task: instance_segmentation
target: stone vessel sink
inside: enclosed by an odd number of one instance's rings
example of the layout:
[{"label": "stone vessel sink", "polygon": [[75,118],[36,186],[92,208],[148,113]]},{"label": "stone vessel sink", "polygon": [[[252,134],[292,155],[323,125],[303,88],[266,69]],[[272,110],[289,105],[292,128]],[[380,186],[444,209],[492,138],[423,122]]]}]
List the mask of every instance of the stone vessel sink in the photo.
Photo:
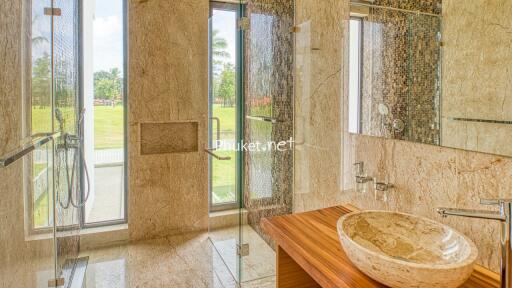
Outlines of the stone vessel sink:
[{"label": "stone vessel sink", "polygon": [[430,288],[434,287],[453,288],[458,287],[466,281],[471,275],[478,251],[473,242],[462,234],[447,226],[428,219],[408,214],[383,211],[365,211],[346,214],[338,220],[337,227],[341,244],[345,252],[354,265],[370,277],[388,286],[393,287],[407,288],[420,287]]}]

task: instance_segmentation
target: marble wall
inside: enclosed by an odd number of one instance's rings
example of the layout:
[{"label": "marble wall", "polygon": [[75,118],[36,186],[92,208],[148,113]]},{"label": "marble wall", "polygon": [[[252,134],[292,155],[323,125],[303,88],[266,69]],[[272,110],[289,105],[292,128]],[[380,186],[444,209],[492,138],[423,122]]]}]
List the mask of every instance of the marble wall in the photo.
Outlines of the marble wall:
[{"label": "marble wall", "polygon": [[[381,209],[413,213],[440,221],[454,227],[474,240],[480,251],[479,263],[497,272],[499,265],[499,225],[491,221],[459,218],[440,218],[435,211],[438,206],[483,209],[492,209],[492,207],[482,207],[479,203],[480,198],[512,197],[512,159],[505,157],[409,142],[349,134],[341,131],[348,131],[347,122],[341,123],[337,115],[347,115],[347,108],[337,110],[324,108],[323,113],[313,109],[304,110],[305,105],[331,107],[345,102],[336,98],[338,92],[347,95],[347,65],[328,62],[308,61],[307,50],[300,48],[309,46],[307,38],[301,40],[299,32],[297,40],[306,44],[297,46],[296,55],[298,66],[302,65],[306,71],[314,71],[315,64],[329,72],[335,67],[346,75],[337,75],[339,82],[332,82],[328,90],[315,97],[315,101],[308,102],[306,96],[313,94],[307,84],[313,82],[310,78],[323,72],[305,73],[297,68],[295,137],[298,142],[295,153],[294,213],[347,203],[351,203],[363,209]],[[346,38],[337,38],[347,34],[348,0],[337,9],[325,9],[322,19],[326,21],[326,27],[336,27],[341,33],[332,33],[328,30],[324,30],[322,43],[339,41],[346,48]],[[383,181],[387,178],[396,187],[385,195],[381,193],[375,194],[372,187],[368,186],[365,193],[355,185],[353,162],[364,161],[366,173]],[[458,9],[469,15],[475,15],[475,9],[485,1],[476,1],[463,7],[456,1],[447,0],[443,2],[443,13]],[[332,137],[339,139],[335,146],[319,145],[309,145],[313,138],[306,137],[305,145],[300,142],[308,133],[317,132],[312,127],[319,127],[319,134],[314,138],[319,143]],[[468,88],[464,90],[463,96],[471,98],[480,93],[476,86],[479,73],[475,73],[472,80],[467,79]],[[497,10],[492,15],[501,16],[493,23],[503,23],[508,3],[501,2],[492,7]],[[488,23],[488,27],[503,37],[501,29],[508,30],[503,24],[492,25],[490,20],[474,24]],[[467,52],[461,48],[451,53],[459,53],[459,64],[472,65],[462,56],[473,50],[470,45]],[[460,28],[473,22],[468,15],[452,23]],[[324,56],[335,59],[341,55],[347,59],[346,51],[333,50]],[[311,150],[322,146],[322,154],[312,155]],[[449,82],[452,76],[444,74],[443,82]],[[333,11],[342,11],[338,17],[332,19]],[[298,17],[297,24],[307,26]],[[444,41],[451,42],[448,32]],[[316,5],[315,9],[322,9],[322,5]],[[454,41],[464,34],[458,33]],[[490,86],[482,91],[490,91]]]},{"label": "marble wall", "polygon": [[[129,139],[128,145],[129,155],[129,233],[132,240],[151,238],[193,230],[207,229],[208,219],[208,156],[203,150],[207,144],[208,92],[208,30],[209,0],[176,1],[154,0],[129,0],[129,69],[128,73],[129,97],[128,103]],[[172,122],[175,121],[198,121],[198,152],[149,155],[140,155],[140,124],[148,122]]]},{"label": "marble wall", "polygon": [[326,207],[331,194],[341,190],[342,133],[343,129],[342,120],[343,90],[341,85],[344,73],[343,56],[348,50],[341,45],[345,39],[344,35],[344,19],[348,19],[348,3],[336,0],[325,0],[320,2],[315,0],[296,0],[295,5],[295,91],[294,108],[295,116],[294,191],[294,212]]}]

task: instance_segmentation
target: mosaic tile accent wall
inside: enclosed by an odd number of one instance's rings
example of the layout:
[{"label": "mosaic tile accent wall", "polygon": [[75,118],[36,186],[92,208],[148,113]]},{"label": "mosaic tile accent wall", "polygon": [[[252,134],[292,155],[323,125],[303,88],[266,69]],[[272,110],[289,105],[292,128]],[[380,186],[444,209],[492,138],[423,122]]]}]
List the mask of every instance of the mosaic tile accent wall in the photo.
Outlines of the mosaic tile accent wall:
[{"label": "mosaic tile accent wall", "polygon": [[[393,138],[433,144],[438,144],[440,140],[439,130],[440,64],[440,38],[441,21],[439,17],[409,13],[389,9],[371,8],[368,15],[362,19],[363,30],[362,83],[362,130],[363,134]],[[433,13],[440,13],[440,1],[375,1],[376,5]],[[387,106],[389,111],[387,115],[382,115],[382,106]],[[403,125],[403,129],[396,129],[392,126],[397,123]]]},{"label": "mosaic tile accent wall", "polygon": [[[245,44],[245,67],[244,76],[246,85],[245,90],[245,110],[247,116],[265,116],[275,119],[276,123],[265,122],[252,119],[245,119],[245,141],[254,143],[258,142],[263,143],[285,141],[290,139],[293,135],[293,35],[292,30],[294,23],[294,0],[256,0],[247,2],[247,15],[250,20],[250,30],[246,33]],[[259,225],[261,218],[291,213],[293,194],[292,190],[293,168],[293,154],[291,148],[284,152],[271,149],[265,151],[251,152],[245,152],[244,179],[244,205],[248,211],[248,223],[270,243],[269,239],[262,232]]]}]

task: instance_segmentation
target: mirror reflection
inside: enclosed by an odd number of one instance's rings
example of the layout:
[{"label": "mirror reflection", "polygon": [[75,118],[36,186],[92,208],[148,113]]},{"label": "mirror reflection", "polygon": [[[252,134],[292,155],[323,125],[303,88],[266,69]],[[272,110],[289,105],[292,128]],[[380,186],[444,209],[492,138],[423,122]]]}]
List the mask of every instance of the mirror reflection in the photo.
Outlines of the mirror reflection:
[{"label": "mirror reflection", "polygon": [[352,2],[349,30],[349,83],[348,104],[349,132],[354,133],[416,142],[511,156],[512,148],[507,143],[508,135],[512,135],[512,111],[510,89],[512,75],[509,68],[512,61],[510,46],[512,29],[512,21],[505,11],[512,11],[512,4],[502,0],[500,5],[486,5],[485,1],[472,1],[461,3],[449,0],[415,1],[394,1],[376,0],[372,2]]}]

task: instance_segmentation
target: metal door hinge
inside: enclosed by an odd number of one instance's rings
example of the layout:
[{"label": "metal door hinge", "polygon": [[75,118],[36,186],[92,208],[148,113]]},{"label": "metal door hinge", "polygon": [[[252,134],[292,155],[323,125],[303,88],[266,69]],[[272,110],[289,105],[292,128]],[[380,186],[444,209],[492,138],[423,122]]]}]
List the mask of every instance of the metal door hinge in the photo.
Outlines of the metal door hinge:
[{"label": "metal door hinge", "polygon": [[62,12],[60,8],[56,8],[46,7],[44,9],[44,15],[49,16],[61,16],[62,14]]},{"label": "metal door hinge", "polygon": [[242,17],[238,19],[238,26],[240,30],[246,31],[250,30],[250,21],[248,17]]},{"label": "metal door hinge", "polygon": [[237,245],[237,254],[242,257],[247,256],[248,256],[250,251],[249,246],[249,244],[245,243],[247,244]]},{"label": "metal door hinge", "polygon": [[55,279],[52,279],[48,281],[48,287],[63,287],[65,284],[65,279],[63,278],[59,278]]}]

